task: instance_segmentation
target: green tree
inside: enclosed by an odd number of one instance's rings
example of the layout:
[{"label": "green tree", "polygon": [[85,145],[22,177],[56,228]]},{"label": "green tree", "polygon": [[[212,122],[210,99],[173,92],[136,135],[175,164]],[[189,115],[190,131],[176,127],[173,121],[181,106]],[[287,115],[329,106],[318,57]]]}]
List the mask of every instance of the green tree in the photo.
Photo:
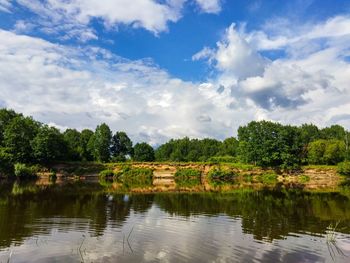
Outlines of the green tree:
[{"label": "green tree", "polygon": [[13,156],[9,153],[7,148],[0,147],[0,176],[3,175],[12,175],[14,166],[12,161],[13,160]]},{"label": "green tree", "polygon": [[220,153],[219,154],[223,156],[236,156],[238,152],[238,149],[239,143],[237,139],[233,137],[228,137],[230,138],[225,139],[221,145]]},{"label": "green tree", "polygon": [[31,143],[35,160],[40,163],[49,163],[55,161],[63,160],[67,151],[67,146],[63,136],[58,129],[46,125],[42,126],[37,134]]},{"label": "green tree", "polygon": [[94,134],[90,139],[88,145],[91,152],[95,160],[102,162],[108,162],[110,158],[110,150],[112,134],[110,129],[108,125],[104,123],[97,127]]},{"label": "green tree", "polygon": [[313,141],[320,139],[320,131],[316,125],[312,124],[302,124],[300,128],[299,127],[300,131],[301,140],[304,145],[306,145]]},{"label": "green tree", "polygon": [[144,142],[142,143],[137,143],[134,147],[134,152],[133,159],[136,161],[146,162],[150,162],[155,160],[155,155],[153,147],[148,144]]},{"label": "green tree", "polygon": [[333,139],[344,140],[345,138],[346,133],[345,128],[339,125],[333,125],[329,127],[327,127],[325,128],[320,131],[322,139]]},{"label": "green tree", "polygon": [[115,161],[125,161],[127,155],[132,156],[133,152],[132,142],[125,132],[119,131],[115,133],[116,134],[112,137],[111,148],[111,152],[112,156]]},{"label": "green tree", "polygon": [[293,168],[300,165],[301,159],[302,145],[300,141],[300,134],[298,128],[291,126],[284,126],[280,124],[267,121],[259,121],[261,122],[252,121],[248,125],[239,127],[238,132],[238,137],[240,142],[239,146],[240,158],[247,162],[262,166],[268,166],[286,168]]},{"label": "green tree", "polygon": [[91,151],[89,149],[89,142],[92,137],[93,137],[94,133],[94,132],[88,129],[85,129],[81,131],[80,139],[81,153],[81,159],[85,161],[91,161],[93,160],[93,156]]},{"label": "green tree", "polygon": [[74,161],[82,160],[83,148],[81,144],[82,143],[81,136],[80,132],[75,129],[67,129],[63,134],[64,139],[67,145],[68,156],[67,157],[69,160]]},{"label": "green tree", "polygon": [[308,163],[311,164],[325,164],[324,158],[324,154],[326,149],[327,143],[327,141],[323,139],[319,139],[310,143],[308,146]]},{"label": "green tree", "polygon": [[3,134],[6,127],[15,117],[22,116],[21,114],[17,114],[15,111],[7,109],[0,109],[0,145],[2,145],[3,138]]},{"label": "green tree", "polygon": [[326,164],[334,165],[337,164],[345,159],[346,152],[345,145],[344,141],[335,139],[327,141],[327,143],[324,154],[323,159]]},{"label": "green tree", "polygon": [[13,156],[13,162],[19,162],[24,163],[32,161],[33,157],[31,145],[30,141],[31,142],[36,135],[40,127],[40,124],[29,117],[17,116],[10,121],[6,127],[4,131],[4,140],[3,142],[4,146],[8,148],[8,152]]}]

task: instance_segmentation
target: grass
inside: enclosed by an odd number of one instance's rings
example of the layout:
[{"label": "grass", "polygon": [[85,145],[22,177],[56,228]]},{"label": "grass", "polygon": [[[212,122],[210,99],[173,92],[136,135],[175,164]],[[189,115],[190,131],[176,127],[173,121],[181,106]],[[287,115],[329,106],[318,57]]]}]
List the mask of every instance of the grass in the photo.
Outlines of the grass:
[{"label": "grass", "polygon": [[190,187],[199,185],[201,182],[201,171],[194,169],[188,168],[184,168],[182,169],[178,169],[175,174],[174,176],[175,182],[178,185],[176,186],[185,187]]},{"label": "grass", "polygon": [[310,181],[310,177],[306,175],[303,175],[299,176],[299,182],[302,183],[306,183]]},{"label": "grass", "polygon": [[259,180],[264,184],[275,184],[277,181],[277,174],[273,173],[265,173],[263,174],[259,177]]},{"label": "grass", "polygon": [[232,171],[232,170],[215,167],[216,168],[211,169],[208,174],[209,183],[213,185],[213,186],[217,186],[227,184],[231,184],[235,183],[235,180],[237,176],[237,174]]}]

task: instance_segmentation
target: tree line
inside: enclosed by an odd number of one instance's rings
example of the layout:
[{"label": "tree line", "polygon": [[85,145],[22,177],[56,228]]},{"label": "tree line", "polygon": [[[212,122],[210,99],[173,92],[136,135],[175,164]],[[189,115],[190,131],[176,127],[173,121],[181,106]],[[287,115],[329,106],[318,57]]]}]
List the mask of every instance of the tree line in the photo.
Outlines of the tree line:
[{"label": "tree line", "polygon": [[239,127],[237,138],[231,137],[221,141],[209,138],[201,139],[191,139],[187,137],[180,139],[172,139],[155,149],[145,142],[134,144],[125,132],[121,131],[112,132],[108,125],[104,123],[98,125],[94,131],[87,129],[80,131],[73,129],[68,129],[63,132],[54,127],[36,121],[31,117],[27,117],[10,109],[0,109],[0,174],[11,170],[16,163],[44,164],[63,161],[79,161],[118,162],[130,159],[137,161],[176,161],[189,162],[220,160],[256,164],[254,165],[287,168],[293,168],[306,164],[326,164],[333,165],[348,159],[349,155],[349,132],[339,125],[334,125],[321,129],[312,124],[304,124],[300,126],[284,125],[268,121],[253,121],[244,126]]}]

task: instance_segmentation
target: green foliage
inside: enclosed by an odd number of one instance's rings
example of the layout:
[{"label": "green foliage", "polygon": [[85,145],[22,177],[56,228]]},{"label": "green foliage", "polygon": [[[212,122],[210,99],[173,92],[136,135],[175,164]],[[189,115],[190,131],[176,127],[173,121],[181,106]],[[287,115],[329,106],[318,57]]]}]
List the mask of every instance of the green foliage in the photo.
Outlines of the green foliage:
[{"label": "green foliage", "polygon": [[320,132],[317,126],[313,124],[302,124],[300,128],[300,135],[302,143],[305,145],[309,144],[309,143],[314,141],[320,139]]},{"label": "green foliage", "polygon": [[21,114],[17,114],[15,111],[8,109],[0,109],[0,146],[1,146],[3,141],[3,137],[4,131],[7,125],[16,117],[22,116]]},{"label": "green foliage", "polygon": [[228,184],[232,184],[234,183],[237,176],[234,172],[228,169],[223,169],[217,168],[215,167],[208,172],[208,177],[209,183],[215,186],[219,185]]},{"label": "green foliage", "polygon": [[137,143],[134,147],[134,151],[133,160],[143,162],[150,162],[155,160],[155,155],[153,147],[146,143]]},{"label": "green foliage", "polygon": [[42,126],[37,134],[33,140],[31,144],[33,150],[33,154],[36,160],[40,163],[48,163],[54,161],[63,160],[64,156],[67,151],[66,143],[64,140],[63,136],[58,129],[45,125]]},{"label": "green foliage", "polygon": [[69,160],[76,161],[82,160],[82,155],[83,149],[81,145],[81,134],[75,129],[67,129],[63,134],[64,139],[67,145],[67,157]]},{"label": "green foliage", "polygon": [[338,173],[342,175],[345,175],[350,176],[350,161],[346,161],[339,163],[337,169]]},{"label": "green foliage", "polygon": [[116,173],[114,177],[117,182],[122,182],[124,186],[128,188],[137,187],[148,187],[152,186],[153,182],[153,170],[148,168],[133,168],[129,166],[124,166],[122,170],[117,173]]},{"label": "green foliage", "polygon": [[327,127],[325,128],[320,131],[322,140],[323,139],[329,140],[333,139],[340,140],[344,140],[346,133],[345,128],[339,125],[333,125],[329,127]]},{"label": "green foliage", "polygon": [[99,173],[99,177],[102,178],[107,178],[114,177],[115,174],[113,170],[109,169],[105,169],[107,170],[104,170]]},{"label": "green foliage", "polygon": [[213,163],[236,163],[238,161],[237,158],[238,157],[230,156],[215,156],[210,158],[209,158],[208,162]]},{"label": "green foliage", "polygon": [[239,143],[237,139],[233,137],[229,137],[231,138],[226,138],[222,143],[221,145],[219,154],[223,156],[229,156],[233,157],[237,155],[238,151]]},{"label": "green foliage", "polygon": [[234,151],[235,143],[234,138],[228,138],[223,147],[223,143],[217,140],[213,139],[206,138],[201,140],[197,139],[190,139],[187,137],[175,140],[173,139],[162,145],[157,149],[155,155],[157,161],[174,161],[178,162],[185,161],[185,162],[192,161],[190,162],[207,161],[212,157],[220,154],[224,155],[229,154]]},{"label": "green foliage", "polygon": [[0,177],[1,175],[5,175],[7,176],[12,174],[13,172],[13,164],[12,162],[13,158],[12,154],[8,153],[8,149],[6,148],[0,147]]},{"label": "green foliage", "polygon": [[33,166],[29,166],[25,164],[21,163],[16,163],[14,166],[14,173],[16,177],[25,179],[30,178],[36,177],[38,172],[40,168],[39,167],[35,165]]},{"label": "green foliage", "polygon": [[308,163],[313,164],[326,164],[330,165],[335,164],[344,160],[346,152],[345,145],[344,141],[334,139],[330,140],[327,140],[321,139],[310,143],[308,147]]},{"label": "green foliage", "polygon": [[29,162],[33,160],[32,148],[31,147],[31,142],[34,138],[39,130],[40,124],[29,117],[17,116],[11,120],[5,128],[3,136],[4,140],[3,143],[6,148],[8,148],[9,153],[13,155],[13,162]]},{"label": "green foliage", "polygon": [[300,140],[300,132],[297,127],[289,126],[290,125],[284,126],[280,124],[267,121],[259,121],[261,122],[252,121],[247,126],[239,127],[238,132],[238,137],[240,142],[239,147],[239,153],[242,161],[265,167],[269,166],[274,167],[279,167],[288,169],[298,167],[301,162],[302,144]]},{"label": "green foliage", "polygon": [[133,155],[133,151],[132,142],[125,132],[120,131],[115,133],[115,134],[112,138],[111,147],[111,151],[112,157],[114,161],[124,161],[126,160],[126,156],[131,156]]},{"label": "green foliage", "polygon": [[110,149],[112,134],[110,129],[108,125],[104,123],[97,127],[94,134],[90,139],[88,145],[91,152],[95,160],[102,162],[108,162],[110,159]]},{"label": "green foliage", "polygon": [[201,182],[201,171],[194,169],[189,168],[185,168],[183,169],[178,169],[175,174],[174,176],[175,182],[178,186],[183,187],[189,187],[199,185]]},{"label": "green foliage", "polygon": [[259,177],[259,181],[260,181],[264,184],[275,184],[277,181],[277,174],[273,173],[264,173]]},{"label": "green foliage", "polygon": [[89,149],[88,145],[91,138],[94,134],[92,130],[86,129],[82,130],[80,137],[81,157],[81,159],[84,161],[91,161],[93,160],[93,156],[90,150]]},{"label": "green foliage", "polygon": [[299,176],[299,182],[302,183],[306,183],[310,181],[310,177],[306,175],[303,175]]}]

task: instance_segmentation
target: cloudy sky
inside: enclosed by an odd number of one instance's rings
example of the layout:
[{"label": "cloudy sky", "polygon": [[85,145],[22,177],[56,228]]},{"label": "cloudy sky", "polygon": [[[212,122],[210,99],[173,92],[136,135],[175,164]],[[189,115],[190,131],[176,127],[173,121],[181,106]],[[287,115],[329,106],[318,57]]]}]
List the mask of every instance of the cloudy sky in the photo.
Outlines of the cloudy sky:
[{"label": "cloudy sky", "polygon": [[136,141],[146,141],[154,145],[173,137],[213,137],[219,139],[234,135],[238,127],[252,120],[271,120],[289,124],[314,123],[322,127],[338,123],[350,130],[350,0],[295,0],[291,1],[269,0],[105,0],[0,0],[0,107],[12,108],[36,119],[63,129],[67,127],[94,129],[97,124],[105,121],[114,130],[124,130]]}]

